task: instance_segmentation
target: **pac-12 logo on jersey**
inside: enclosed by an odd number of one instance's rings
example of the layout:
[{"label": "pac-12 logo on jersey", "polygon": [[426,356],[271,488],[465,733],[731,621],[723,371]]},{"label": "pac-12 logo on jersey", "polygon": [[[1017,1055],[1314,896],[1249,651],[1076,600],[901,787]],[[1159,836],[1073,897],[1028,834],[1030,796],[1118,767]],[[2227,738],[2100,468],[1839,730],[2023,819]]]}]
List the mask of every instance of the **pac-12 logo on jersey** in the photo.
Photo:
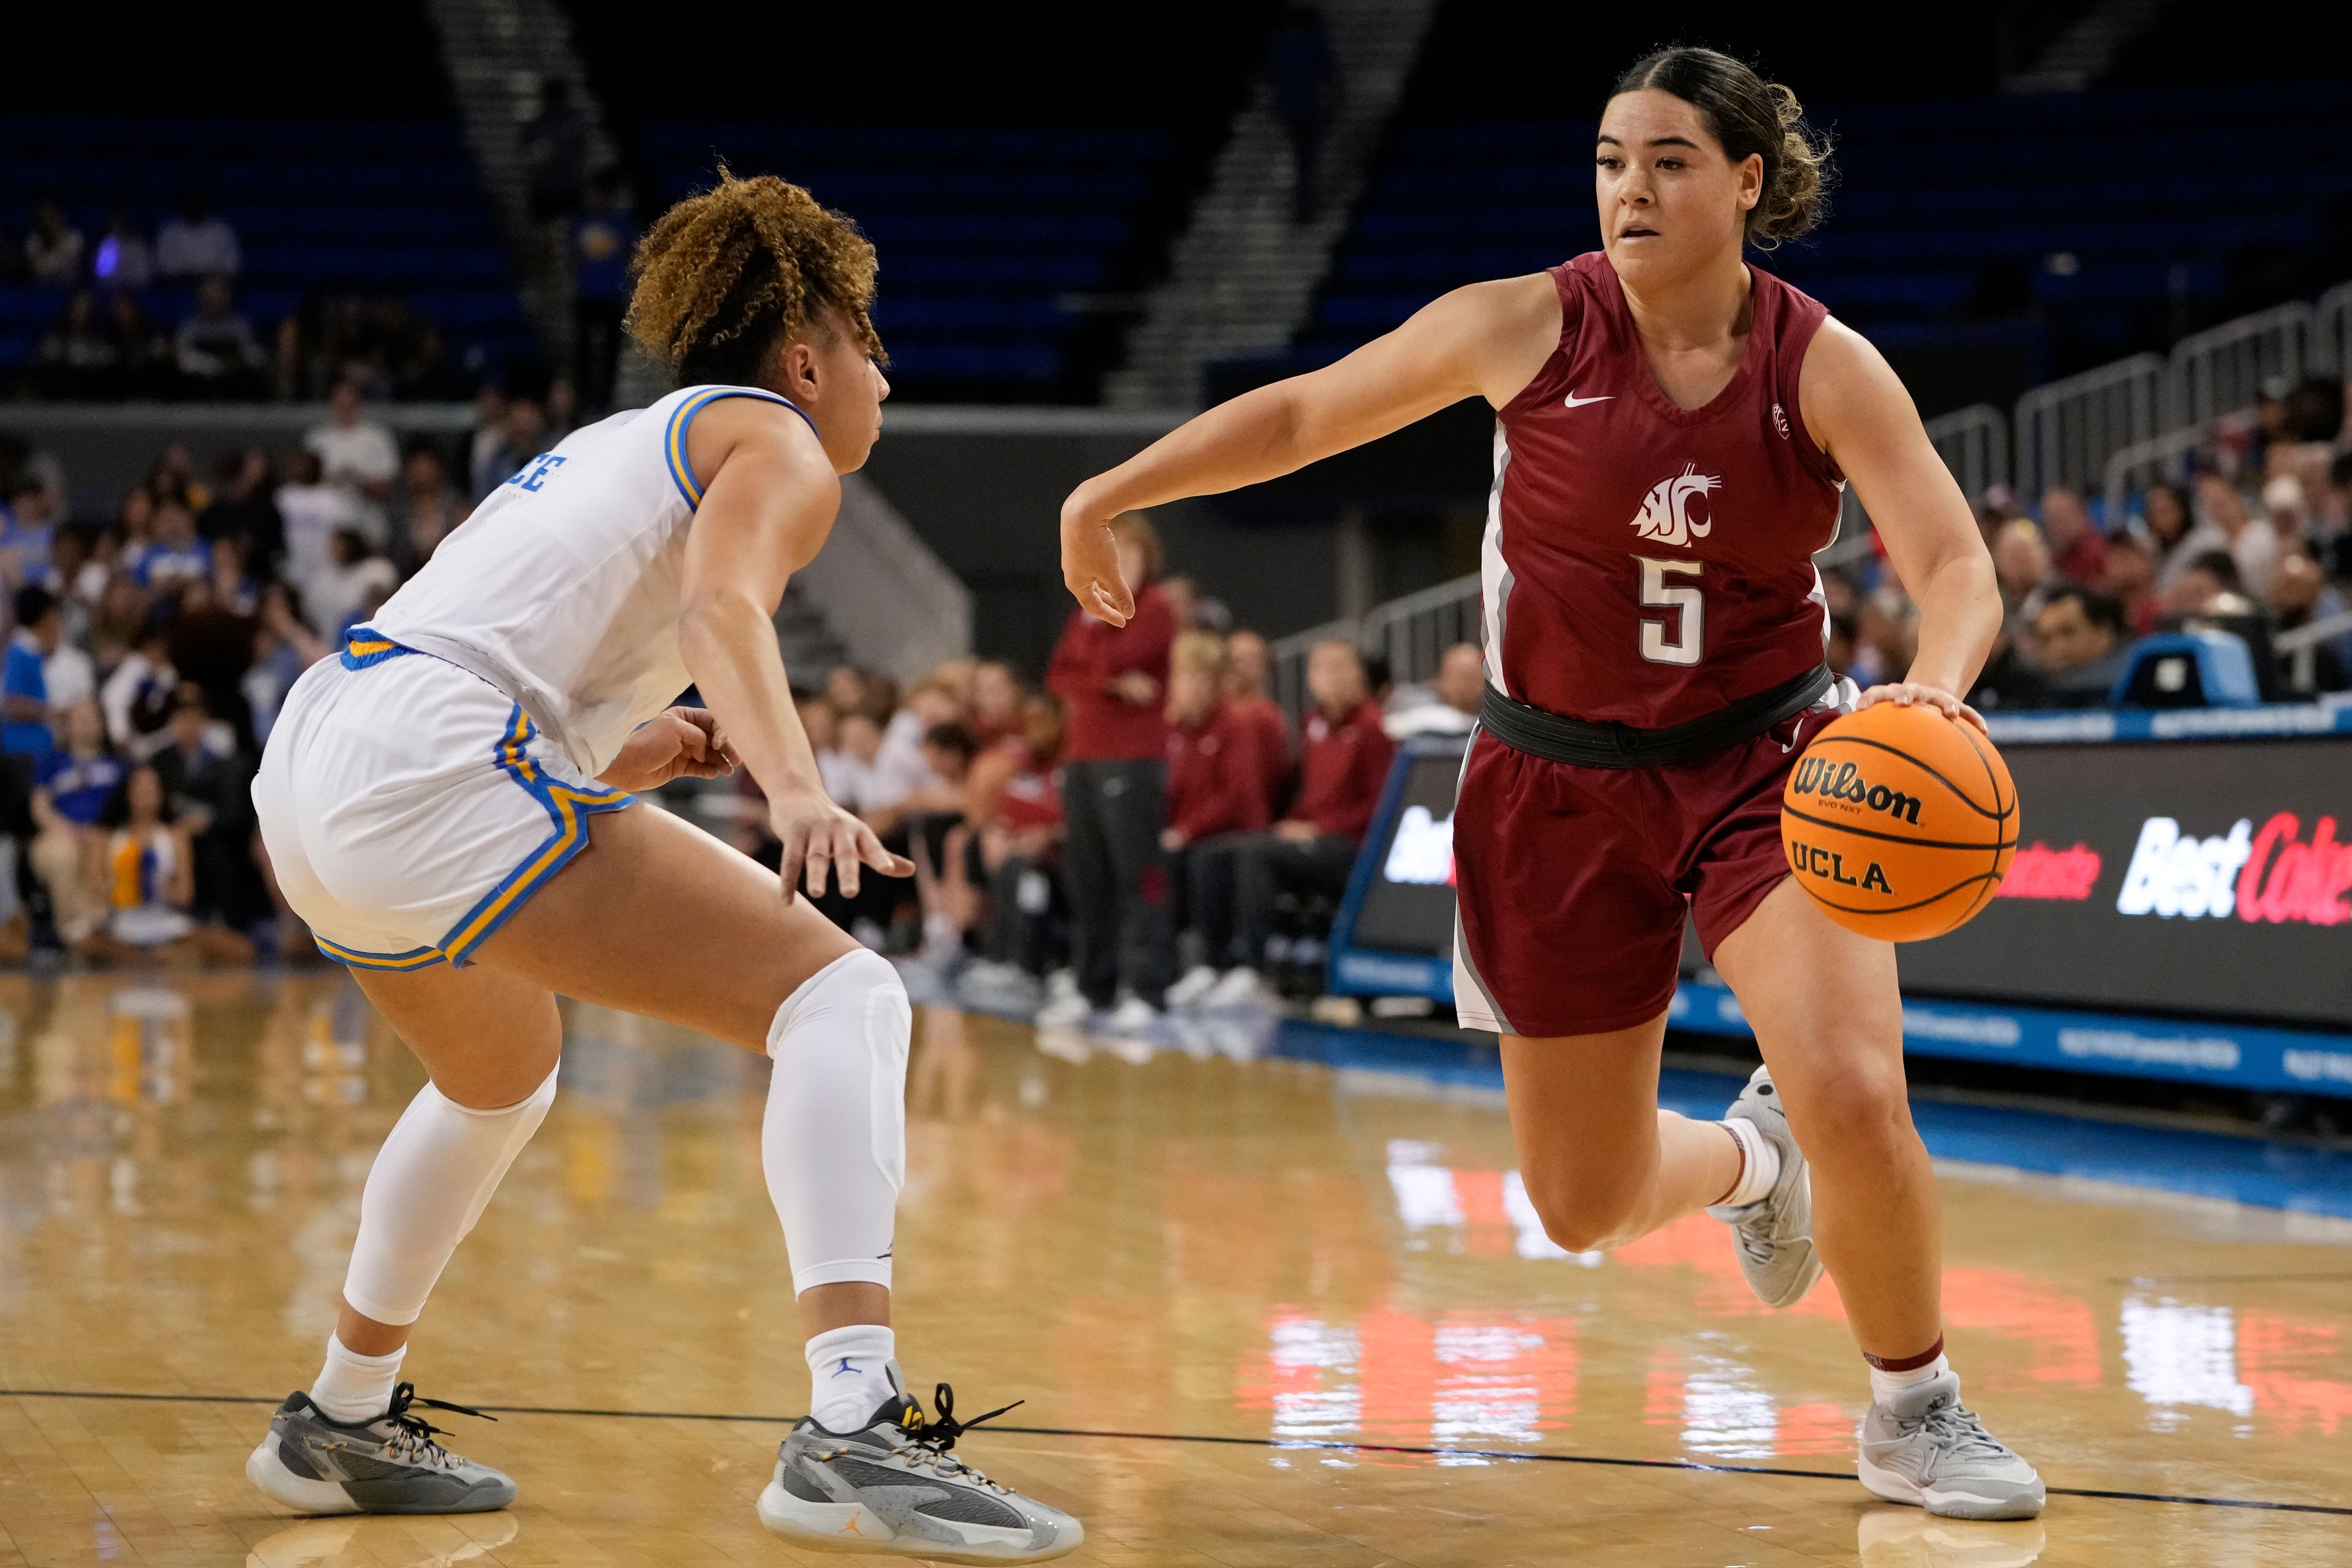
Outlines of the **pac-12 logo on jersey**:
[{"label": "pac-12 logo on jersey", "polygon": [[1723,486],[1720,478],[1698,475],[1693,463],[1680,475],[1661,480],[1648,491],[1640,512],[1630,521],[1643,538],[1675,547],[1685,546],[1693,538],[1706,538],[1712,530],[1712,503],[1706,499]]}]

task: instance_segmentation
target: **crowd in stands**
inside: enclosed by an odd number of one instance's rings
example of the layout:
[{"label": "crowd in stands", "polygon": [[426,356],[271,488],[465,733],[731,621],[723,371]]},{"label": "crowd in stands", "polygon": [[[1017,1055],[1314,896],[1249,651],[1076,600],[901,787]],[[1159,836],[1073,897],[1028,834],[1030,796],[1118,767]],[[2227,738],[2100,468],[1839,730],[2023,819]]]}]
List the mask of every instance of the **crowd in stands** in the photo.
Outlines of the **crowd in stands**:
[{"label": "crowd in stands", "polygon": [[[945,663],[902,694],[888,678],[843,666],[799,700],[829,792],[917,863],[913,881],[868,877],[856,898],[827,893],[825,912],[870,944],[912,956],[973,1005],[1145,1028],[1166,1009],[1248,1004],[1319,983],[1325,939],[1402,737],[1471,728],[1484,681],[1475,647],[1447,649],[1430,684],[1402,689],[1349,642],[1324,643],[1307,660],[1305,711],[1290,716],[1270,698],[1267,643],[1163,565],[1150,522],[1133,514],[1114,523],[1138,611],[1123,631],[1073,611],[1039,682],[998,661]],[[175,442],[104,517],[69,516],[64,477],[47,457],[0,440],[0,590],[11,617],[0,700],[0,949],[110,960],[313,956],[260,858],[247,785],[290,683],[374,611],[490,490],[566,433],[579,416],[564,383],[540,398],[484,389],[470,433],[402,442],[373,415],[363,384],[346,377],[297,449],[231,449],[207,473]],[[2255,419],[2223,426],[2175,481],[2147,485],[2113,518],[2102,500],[2053,486],[2030,508],[1996,490],[1979,508],[2007,614],[1997,647],[1969,700],[1989,711],[2105,705],[2135,637],[2173,627],[2216,627],[2247,638],[2269,697],[2352,690],[2352,463],[2340,389],[2316,382],[2268,395]],[[1900,678],[1911,662],[1917,613],[1884,561],[1824,573],[1834,667],[1864,683]],[[2271,638],[2314,625],[2332,628],[2298,663],[2304,686],[2270,652]],[[756,800],[742,801],[739,842],[773,862]]]},{"label": "crowd in stands", "polygon": [[[1140,584],[1134,619],[1122,631],[1073,610],[1039,688],[1003,663],[959,659],[941,666],[902,697],[887,679],[841,667],[799,705],[830,791],[918,864],[914,887],[869,878],[855,900],[828,895],[826,911],[871,945],[910,951],[969,1005],[1073,1026],[1090,1017],[1119,1029],[1145,1029],[1167,1009],[1262,1004],[1285,986],[1319,988],[1324,939],[1403,735],[1469,729],[1483,680],[1475,647],[1449,649],[1432,686],[1392,691],[1385,673],[1345,640],[1316,647],[1307,663],[1308,708],[1296,726],[1270,697],[1267,643],[1181,577],[1163,577],[1151,526],[1132,514],[1114,523],[1128,579]],[[742,847],[772,863],[778,850],[747,813]]]},{"label": "crowd in stands", "polygon": [[[2274,700],[2352,689],[2352,632],[2325,634],[2305,661],[2279,659],[2273,649],[2278,635],[2339,620],[2352,606],[2352,437],[2342,384],[2316,377],[2299,385],[2271,384],[2252,420],[2227,421],[2174,477],[2135,491],[2119,516],[2105,516],[2105,500],[2057,485],[2028,501],[1999,488],[1980,500],[1979,521],[1993,559],[2006,613],[2000,640],[1969,700],[1985,711],[2107,706],[2135,640],[2159,631],[2212,629],[2244,638],[2262,697]],[[1882,560],[1824,574],[1834,667],[1864,684],[1902,676],[1915,646],[1916,607]]]},{"label": "crowd in stands", "polygon": [[35,342],[23,391],[38,397],[74,401],[167,400],[316,401],[339,381],[354,380],[373,397],[409,400],[464,399],[479,375],[455,362],[441,328],[396,294],[349,287],[318,288],[299,296],[275,295],[281,306],[257,323],[236,292],[246,261],[238,233],[203,194],[192,194],[151,233],[117,209],[100,232],[84,233],[53,196],[37,199],[21,236],[0,232],[0,286],[24,286],[54,296],[55,318]]}]

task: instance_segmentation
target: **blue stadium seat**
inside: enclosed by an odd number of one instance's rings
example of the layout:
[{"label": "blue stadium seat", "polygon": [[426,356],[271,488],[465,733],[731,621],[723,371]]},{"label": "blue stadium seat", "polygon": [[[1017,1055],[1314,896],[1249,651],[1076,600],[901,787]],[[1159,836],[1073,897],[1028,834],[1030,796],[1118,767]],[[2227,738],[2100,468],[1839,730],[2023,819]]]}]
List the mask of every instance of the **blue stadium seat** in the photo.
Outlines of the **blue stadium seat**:
[{"label": "blue stadium seat", "polygon": [[1072,371],[1071,346],[1090,318],[1066,297],[1107,288],[1122,256],[1132,248],[1171,148],[1158,132],[722,125],[650,127],[638,139],[657,201],[666,204],[710,184],[721,157],[737,175],[778,174],[805,186],[819,200],[851,216],[877,247],[881,266],[876,323],[890,352],[893,380],[919,396],[971,397],[1007,384],[1046,396]]},{"label": "blue stadium seat", "polygon": [[[2352,163],[2276,158],[2281,144],[2340,145],[2352,139],[2352,86],[2323,81],[2263,88],[2228,87],[1878,104],[1814,113],[1840,140],[1832,221],[1820,235],[1776,252],[1766,263],[1884,341],[1980,340],[2029,324],[2028,304],[2062,305],[2068,332],[2122,347],[2145,323],[2164,321],[2179,297],[2220,310],[2242,255],[2320,244],[2322,211],[2352,191]],[[1337,353],[1393,325],[1437,293],[1469,281],[1551,264],[1597,244],[1586,151],[1590,122],[1414,123],[1408,118],[1386,145],[1297,348],[1312,356]]]}]

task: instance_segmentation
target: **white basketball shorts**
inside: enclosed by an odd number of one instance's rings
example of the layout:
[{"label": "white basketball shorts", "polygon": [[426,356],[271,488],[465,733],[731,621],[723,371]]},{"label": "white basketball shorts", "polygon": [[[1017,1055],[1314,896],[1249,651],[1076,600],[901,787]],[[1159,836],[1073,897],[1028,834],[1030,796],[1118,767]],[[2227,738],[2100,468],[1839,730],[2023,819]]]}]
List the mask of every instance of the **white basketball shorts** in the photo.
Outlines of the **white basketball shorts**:
[{"label": "white basketball shorts", "polygon": [[355,968],[409,971],[446,962],[461,964],[588,842],[588,816],[632,805],[633,796],[584,778],[511,699],[480,677],[436,657],[413,652],[360,628],[340,658],[321,660],[294,684],[273,727],[252,789],[263,839],[282,893],[329,957]]}]

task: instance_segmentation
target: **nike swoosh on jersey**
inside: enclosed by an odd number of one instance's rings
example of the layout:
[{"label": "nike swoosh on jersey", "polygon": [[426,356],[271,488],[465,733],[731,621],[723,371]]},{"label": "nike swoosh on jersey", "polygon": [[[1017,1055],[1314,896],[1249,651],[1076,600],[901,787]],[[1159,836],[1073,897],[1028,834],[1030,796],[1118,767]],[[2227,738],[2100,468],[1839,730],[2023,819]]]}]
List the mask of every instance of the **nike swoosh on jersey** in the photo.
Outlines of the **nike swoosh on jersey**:
[{"label": "nike swoosh on jersey", "polygon": [[1571,409],[1604,401],[1613,400],[1613,395],[1604,395],[1598,396],[1578,398],[1571,389],[1564,399],[1563,406]]}]

